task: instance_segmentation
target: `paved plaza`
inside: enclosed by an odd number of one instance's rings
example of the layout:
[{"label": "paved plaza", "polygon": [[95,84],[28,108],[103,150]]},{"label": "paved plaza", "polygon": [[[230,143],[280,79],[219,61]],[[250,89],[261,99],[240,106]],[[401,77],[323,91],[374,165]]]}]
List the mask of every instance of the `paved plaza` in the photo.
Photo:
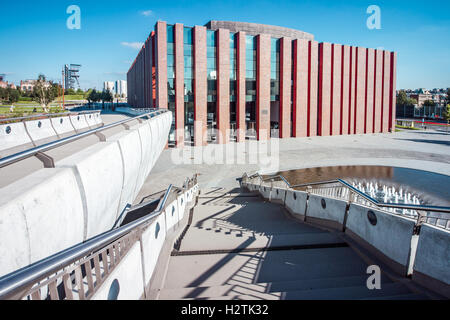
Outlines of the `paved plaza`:
[{"label": "paved plaza", "polygon": [[[385,134],[359,135],[280,139],[271,139],[279,143],[279,170],[273,169],[270,173],[280,171],[325,166],[354,165],[380,165],[410,168],[450,175],[450,134],[443,131],[431,130],[411,131],[406,129],[400,132]],[[182,149],[169,149],[164,151],[153,169],[136,201],[139,202],[144,196],[164,189],[170,184],[181,185],[183,180],[195,172],[200,174],[199,183],[201,188],[218,186],[231,188],[239,185],[237,180],[246,172],[261,170],[261,166],[257,164],[242,164],[242,154],[226,154],[226,161],[232,164],[214,164],[196,163],[196,154],[211,154],[217,148],[223,150],[224,146],[214,145],[209,145],[200,149],[193,147],[186,147]],[[250,148],[251,145],[263,145],[271,142],[248,141],[242,144],[247,150],[270,150],[270,146],[266,148]],[[189,163],[178,163],[182,155]],[[247,154],[247,158],[252,155]]]}]

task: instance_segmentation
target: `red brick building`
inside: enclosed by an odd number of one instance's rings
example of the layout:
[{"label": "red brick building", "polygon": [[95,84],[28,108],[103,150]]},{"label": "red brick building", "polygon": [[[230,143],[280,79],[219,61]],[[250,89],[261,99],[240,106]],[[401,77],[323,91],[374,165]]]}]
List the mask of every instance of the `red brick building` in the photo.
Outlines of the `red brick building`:
[{"label": "red brick building", "polygon": [[169,108],[174,114],[173,133],[170,138],[175,145],[182,146],[188,143],[205,146],[208,142],[223,143],[248,139],[268,140],[271,136],[281,138],[376,133],[392,131],[395,126],[396,53],[382,50],[316,42],[313,35],[301,31],[280,27],[241,22],[211,21],[204,26],[186,27],[181,24],[169,25],[159,20],[143,46],[127,74],[129,105],[138,108]]}]

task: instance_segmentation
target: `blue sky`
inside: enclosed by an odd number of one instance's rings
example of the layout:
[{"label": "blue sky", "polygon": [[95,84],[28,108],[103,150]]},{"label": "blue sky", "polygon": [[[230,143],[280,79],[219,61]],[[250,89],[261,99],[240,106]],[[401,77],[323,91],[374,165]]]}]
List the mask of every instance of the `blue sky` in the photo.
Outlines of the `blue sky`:
[{"label": "blue sky", "polygon": [[[36,78],[39,72],[54,80],[59,80],[62,66],[67,63],[78,63],[83,65],[81,72],[81,87],[85,89],[92,87],[102,88],[103,81],[125,79],[127,71],[138,52],[136,48],[125,44],[140,43],[147,38],[157,20],[173,23],[179,22],[189,26],[203,25],[210,19],[252,22],[290,27],[314,34],[317,40],[373,48],[384,48],[398,53],[397,88],[419,88],[450,87],[450,1],[380,1],[376,0],[366,1],[299,1],[234,0],[184,1],[144,1],[130,0],[124,1],[50,0],[34,1],[22,0],[18,1],[2,1],[0,8],[0,74],[5,73],[7,80],[17,83],[22,79]],[[69,30],[66,26],[67,15],[66,10],[69,5],[78,5],[81,10],[81,30]],[[381,30],[369,30],[365,24],[369,15],[365,10],[371,5],[378,5],[381,10]]]}]

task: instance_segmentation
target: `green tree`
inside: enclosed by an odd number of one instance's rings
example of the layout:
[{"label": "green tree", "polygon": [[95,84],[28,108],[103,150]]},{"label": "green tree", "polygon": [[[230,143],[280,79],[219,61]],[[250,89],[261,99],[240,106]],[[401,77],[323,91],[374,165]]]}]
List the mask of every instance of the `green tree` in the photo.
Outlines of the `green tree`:
[{"label": "green tree", "polygon": [[400,90],[397,96],[397,106],[401,107],[408,106],[412,106],[416,104],[417,104],[417,100],[416,100],[412,98],[408,98],[405,91],[404,90]]},{"label": "green tree", "polygon": [[6,94],[6,89],[0,87],[0,102],[3,102],[5,100]]},{"label": "green tree", "polygon": [[64,95],[75,95],[76,93],[74,89],[68,88],[70,89],[65,90]]},{"label": "green tree", "polygon": [[425,106],[430,107],[434,107],[436,103],[432,100],[425,100],[423,104]]},{"label": "green tree", "polygon": [[447,122],[448,123],[450,123],[450,104],[447,104],[446,109],[443,114],[444,118]]},{"label": "green tree", "polygon": [[89,105],[90,106],[92,102],[99,102],[101,99],[101,93],[96,91],[96,89],[93,89],[88,92],[87,98]]},{"label": "green tree", "polygon": [[58,87],[51,83],[46,81],[46,76],[40,73],[33,89],[33,100],[37,102],[44,108],[45,108],[57,97],[58,93]]},{"label": "green tree", "polygon": [[20,94],[18,90],[16,89],[8,88],[6,89],[7,93],[7,102],[8,100],[11,104],[16,102],[19,101],[20,97]]},{"label": "green tree", "polygon": [[107,102],[112,102],[113,100],[113,96],[109,90],[105,91],[104,90],[101,94],[102,106],[103,109],[104,107],[104,103]]}]

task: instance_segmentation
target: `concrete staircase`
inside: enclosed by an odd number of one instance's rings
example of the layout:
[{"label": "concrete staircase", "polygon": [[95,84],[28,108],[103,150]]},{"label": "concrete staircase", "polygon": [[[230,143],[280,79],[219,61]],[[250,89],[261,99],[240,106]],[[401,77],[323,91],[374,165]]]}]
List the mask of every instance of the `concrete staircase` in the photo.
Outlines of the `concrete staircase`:
[{"label": "concrete staircase", "polygon": [[241,193],[240,189],[228,190],[216,188],[202,191],[197,205],[194,209],[187,227],[178,240],[167,267],[164,284],[158,291],[157,298],[165,300],[192,299],[199,300],[274,300],[286,299],[290,300],[327,299],[429,299],[423,292],[413,292],[403,283],[391,279],[383,274],[381,281],[381,290],[369,290],[365,284],[369,276],[366,272],[368,266],[363,260],[343,239],[339,233],[317,228],[294,219],[279,205],[266,202],[253,193]]}]

